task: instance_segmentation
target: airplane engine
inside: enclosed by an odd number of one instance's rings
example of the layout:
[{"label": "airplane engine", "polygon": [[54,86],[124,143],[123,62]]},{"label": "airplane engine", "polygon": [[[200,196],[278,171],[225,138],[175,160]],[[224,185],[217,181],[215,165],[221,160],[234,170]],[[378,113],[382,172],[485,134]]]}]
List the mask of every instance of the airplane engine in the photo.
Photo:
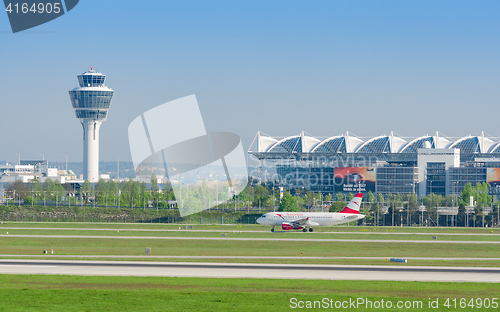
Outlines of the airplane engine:
[{"label": "airplane engine", "polygon": [[283,223],[282,225],[282,229],[285,230],[299,230],[304,228],[302,227],[297,227],[295,228],[291,225],[287,223]]}]

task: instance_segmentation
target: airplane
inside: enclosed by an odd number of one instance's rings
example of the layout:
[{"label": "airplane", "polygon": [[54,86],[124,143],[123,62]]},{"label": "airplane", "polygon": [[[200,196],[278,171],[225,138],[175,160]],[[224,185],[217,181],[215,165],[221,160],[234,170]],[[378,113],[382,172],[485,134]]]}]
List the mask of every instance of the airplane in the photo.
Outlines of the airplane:
[{"label": "airplane", "polygon": [[365,215],[359,213],[360,206],[363,195],[362,193],[358,193],[347,205],[340,213],[306,212],[272,212],[266,213],[256,220],[259,224],[272,226],[271,232],[274,232],[274,228],[276,225],[281,226],[283,230],[302,230],[303,232],[307,232],[307,227],[309,228],[309,232],[314,232],[313,227],[322,226],[331,226],[348,222],[355,221],[365,218]]}]

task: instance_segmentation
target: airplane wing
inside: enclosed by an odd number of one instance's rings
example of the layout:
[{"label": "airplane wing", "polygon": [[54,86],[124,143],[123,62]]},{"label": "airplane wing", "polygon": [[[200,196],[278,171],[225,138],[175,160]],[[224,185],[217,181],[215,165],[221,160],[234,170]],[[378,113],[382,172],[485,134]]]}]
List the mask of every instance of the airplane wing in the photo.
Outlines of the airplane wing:
[{"label": "airplane wing", "polygon": [[304,219],[295,220],[290,223],[295,229],[295,227],[312,226],[319,226],[319,224],[315,222],[310,221],[309,218],[302,218]]},{"label": "airplane wing", "polygon": [[356,219],[357,219],[359,215],[355,214],[351,215],[346,215],[342,217],[343,220]]}]

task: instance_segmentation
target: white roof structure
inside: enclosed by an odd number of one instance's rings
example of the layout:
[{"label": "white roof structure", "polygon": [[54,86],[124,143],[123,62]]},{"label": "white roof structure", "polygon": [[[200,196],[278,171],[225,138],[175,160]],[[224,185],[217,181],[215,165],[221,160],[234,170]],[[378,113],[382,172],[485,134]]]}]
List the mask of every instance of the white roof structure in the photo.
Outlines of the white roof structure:
[{"label": "white roof structure", "polygon": [[257,135],[257,148],[258,152],[265,152],[272,146],[279,141],[275,139],[266,135],[261,135],[261,134],[260,130]]},{"label": "white roof structure", "polygon": [[466,137],[460,139],[449,145],[449,148],[457,148],[461,150],[461,153],[466,153],[470,154],[477,153],[488,153],[490,149],[495,143],[490,139],[485,137],[484,132],[482,132],[480,136],[472,136],[470,135]]},{"label": "white roof structure", "polygon": [[393,132],[388,136],[384,135],[373,138],[367,141],[357,148],[355,152],[358,153],[398,153],[402,146],[403,146],[408,142],[402,138],[394,136]]},{"label": "white roof structure", "polygon": [[388,154],[416,154],[419,148],[431,148],[435,149],[450,148],[448,149],[456,148],[461,150],[461,154],[479,154],[500,153],[500,140],[489,137],[486,137],[483,131],[479,136],[468,136],[454,140],[450,138],[440,135],[438,131],[433,135],[425,135],[420,137],[407,139],[397,135],[393,131],[388,135],[382,135],[364,140],[347,132],[343,134],[322,139],[308,134],[303,131],[298,135],[290,136],[280,139],[266,135],[259,131],[256,136],[257,142],[257,150],[253,152],[264,153],[296,153],[339,154],[348,153],[371,154],[387,153]]},{"label": "white roof structure", "polygon": [[433,136],[426,135],[415,139],[411,141],[402,148],[399,152],[402,153],[417,153],[418,148],[438,148],[436,149],[446,148],[451,142],[447,139],[440,136],[438,132]]},{"label": "white roof structure", "polygon": [[348,132],[345,134],[341,135],[328,138],[328,139],[324,140],[315,147],[311,152],[322,153],[353,153],[363,142],[362,140],[354,136],[350,136]]}]

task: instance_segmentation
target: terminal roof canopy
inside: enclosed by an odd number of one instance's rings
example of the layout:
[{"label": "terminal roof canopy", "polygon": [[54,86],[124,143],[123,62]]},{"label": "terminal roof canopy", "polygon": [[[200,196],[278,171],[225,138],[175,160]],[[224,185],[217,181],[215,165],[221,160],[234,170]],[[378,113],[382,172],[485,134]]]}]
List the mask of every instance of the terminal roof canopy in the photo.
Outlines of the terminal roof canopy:
[{"label": "terminal roof canopy", "polygon": [[367,141],[356,150],[356,153],[398,153],[402,146],[403,146],[408,142],[402,138],[395,136],[393,132],[388,136],[381,136],[373,138]]},{"label": "terminal roof canopy", "polygon": [[491,147],[495,143],[490,139],[485,137],[483,132],[481,136],[470,136],[464,137],[451,144],[448,148],[456,148],[460,149],[461,153],[468,154],[487,153]]},{"label": "terminal roof canopy", "polygon": [[437,131],[435,135],[426,135],[412,139],[406,140],[403,137],[395,135],[393,131],[388,135],[384,135],[371,138],[365,141],[348,133],[331,137],[324,139],[320,139],[302,132],[301,134],[287,137],[282,139],[277,139],[266,135],[262,135],[259,130],[257,137],[257,152],[278,154],[297,153],[338,154],[350,153],[371,154],[417,154],[418,149],[425,148],[439,149],[448,148],[450,149],[455,148],[460,149],[460,154],[477,154],[500,153],[500,141],[485,136],[484,132],[477,136],[468,136],[455,140],[441,136]]},{"label": "terminal roof canopy", "polygon": [[327,139],[318,144],[312,151],[314,153],[353,153],[357,147],[363,143],[363,141],[357,137],[351,136],[347,133],[345,135],[335,136]]},{"label": "terminal roof canopy", "polygon": [[279,141],[267,150],[268,153],[290,153],[297,152],[301,153],[302,151],[302,147],[301,136],[291,136],[293,137],[288,137]]},{"label": "terminal roof canopy", "polygon": [[444,148],[450,144],[450,141],[445,138],[439,136],[439,132],[435,134],[437,135],[433,136],[426,135],[415,139],[411,141],[407,144],[401,149],[400,153],[417,153],[418,149],[423,148]]}]

